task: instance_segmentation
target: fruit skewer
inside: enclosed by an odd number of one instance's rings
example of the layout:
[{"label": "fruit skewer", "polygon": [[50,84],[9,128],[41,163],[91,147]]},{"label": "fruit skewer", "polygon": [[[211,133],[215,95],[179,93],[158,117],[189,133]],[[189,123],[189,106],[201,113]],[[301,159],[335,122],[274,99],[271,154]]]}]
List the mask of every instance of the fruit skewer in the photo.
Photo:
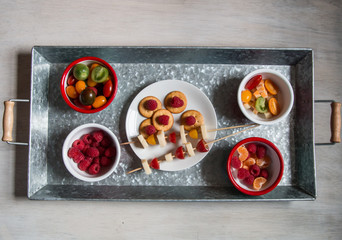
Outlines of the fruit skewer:
[{"label": "fruit skewer", "polygon": [[[202,138],[204,139],[208,138],[206,137],[208,132],[212,132],[224,130],[239,128],[244,127],[253,126],[257,124],[250,124],[235,126],[226,127],[222,128],[207,130],[204,124],[200,127],[202,134]],[[184,128],[183,126],[183,129],[181,124],[181,127],[180,132],[178,136],[181,136],[182,141],[185,145],[186,141],[186,136],[188,135],[192,138],[196,139],[198,135],[197,129],[194,129],[187,133],[185,133]],[[176,136],[174,132],[167,136],[164,135],[164,132],[158,131],[157,136],[157,140],[161,140],[162,144],[160,145],[164,146],[166,142],[160,139],[167,139],[169,138],[171,142],[175,143],[176,142],[171,140],[171,134],[174,134],[173,139]],[[146,145],[147,146],[146,139],[142,139],[142,135],[137,136],[138,140],[141,143],[145,149]],[[122,146],[138,142],[135,139],[134,141],[130,141],[119,144]],[[154,143],[155,141],[155,137],[151,135],[149,138],[152,136]],[[193,134],[191,134],[191,131],[197,131]],[[195,135],[195,137],[191,136]],[[151,142],[149,141],[147,141],[147,142]],[[151,144],[154,145],[156,144]]]},{"label": "fruit skewer", "polygon": [[[186,145],[188,152],[189,157],[194,156],[194,151],[196,150],[200,152],[205,152],[209,151],[208,146],[208,145],[225,139],[229,137],[231,137],[259,126],[259,124],[249,124],[248,126],[255,125],[253,126],[237,132],[209,142],[205,142],[202,138],[200,141],[197,145],[196,148],[192,148],[191,143],[186,143],[191,145]],[[179,152],[181,148],[183,151],[183,146],[179,146],[176,151],[176,155],[172,155],[171,153],[166,154],[165,157],[168,155],[168,159],[159,160],[156,158],[153,159],[149,165],[146,159],[142,159],[142,163],[143,167],[137,168],[130,171],[125,174],[129,174],[144,169],[147,174],[150,174],[151,172],[150,168],[151,164],[158,164],[163,161],[172,161],[173,157],[177,157],[177,151],[179,155]],[[183,153],[183,157],[179,157],[180,159],[184,159],[184,151]],[[247,125],[241,125],[240,127],[246,126]],[[230,127],[231,130],[234,127]],[[189,153],[189,151],[191,152],[193,153]],[[154,163],[152,162],[157,161]],[[219,129],[222,130],[224,129]]]}]

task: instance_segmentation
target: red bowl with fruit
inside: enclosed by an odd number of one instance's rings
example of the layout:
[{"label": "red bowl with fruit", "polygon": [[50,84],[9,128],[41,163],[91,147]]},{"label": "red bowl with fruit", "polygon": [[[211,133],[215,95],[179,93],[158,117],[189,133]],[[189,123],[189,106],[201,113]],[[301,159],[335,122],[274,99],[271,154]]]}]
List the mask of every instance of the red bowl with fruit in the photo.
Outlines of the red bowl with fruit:
[{"label": "red bowl with fruit", "polygon": [[64,164],[67,169],[74,177],[87,182],[101,181],[110,176],[114,171],[118,165],[121,153],[119,143],[114,133],[104,126],[96,123],[90,123],[79,126],[70,132],[64,142],[62,150],[62,155]]},{"label": "red bowl with fruit", "polygon": [[234,146],[228,158],[227,165],[227,170],[229,178],[236,188],[243,193],[256,196],[266,194],[273,190],[280,182],[283,174],[284,164],[282,155],[277,147],[271,142],[263,138],[256,137],[252,137],[243,140]]},{"label": "red bowl with fruit", "polygon": [[84,57],[74,61],[70,64],[68,66],[63,73],[60,84],[60,88],[62,96],[66,103],[73,109],[82,113],[95,113],[101,111],[110,105],[114,99],[117,91],[117,76],[112,66],[102,59],[95,57]]}]

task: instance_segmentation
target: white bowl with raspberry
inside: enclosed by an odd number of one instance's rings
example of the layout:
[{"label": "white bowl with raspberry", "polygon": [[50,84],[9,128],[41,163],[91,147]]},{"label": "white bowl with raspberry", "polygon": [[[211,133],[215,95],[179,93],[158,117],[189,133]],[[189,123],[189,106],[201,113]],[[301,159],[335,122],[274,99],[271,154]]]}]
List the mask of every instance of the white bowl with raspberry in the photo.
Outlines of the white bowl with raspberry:
[{"label": "white bowl with raspberry", "polygon": [[240,191],[246,194],[256,196],[266,194],[273,190],[280,182],[283,174],[284,164],[282,155],[278,148],[271,142],[263,138],[256,137],[252,137],[243,140],[234,146],[228,158],[227,165],[227,170],[229,178],[235,187]]},{"label": "white bowl with raspberry", "polygon": [[63,145],[62,152],[63,160],[66,168],[73,176],[83,181],[90,182],[94,182],[103,180],[111,175],[118,165],[121,153],[119,143],[114,133],[104,126],[96,123],[88,123],[80,126],[71,131],[65,140]]}]

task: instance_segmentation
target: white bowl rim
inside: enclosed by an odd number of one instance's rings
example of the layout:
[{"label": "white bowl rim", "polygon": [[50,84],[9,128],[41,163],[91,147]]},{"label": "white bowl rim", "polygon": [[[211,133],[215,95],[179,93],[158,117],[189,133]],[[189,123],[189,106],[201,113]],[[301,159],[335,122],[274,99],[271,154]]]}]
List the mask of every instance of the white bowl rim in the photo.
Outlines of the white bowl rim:
[{"label": "white bowl rim", "polygon": [[[244,77],[239,86],[237,94],[237,98],[238,104],[241,110],[245,117],[252,121],[261,125],[271,125],[279,122],[286,118],[292,109],[294,101],[294,96],[293,89],[291,85],[289,80],[282,74],[277,71],[270,69],[266,69],[262,68],[264,69],[259,69],[251,72]],[[289,98],[290,96],[289,102],[289,106],[283,114],[275,119],[266,120],[268,119],[266,119],[262,121],[255,118],[251,117],[251,115],[247,113],[247,111],[243,105],[242,102],[241,97],[241,93],[245,88],[245,83],[254,76],[263,73],[267,73],[276,75],[278,77],[283,80],[283,82],[287,85],[289,92]]]},{"label": "white bowl rim", "polygon": [[[111,175],[118,165],[120,160],[121,152],[120,145],[117,138],[113,132],[108,128],[100,124],[94,123],[88,123],[79,126],[72,130],[68,135],[64,141],[62,149],[62,155],[64,164],[68,171],[75,177],[81,180],[88,182],[95,182],[100,181],[106,178]],[[87,177],[80,175],[76,172],[74,170],[71,166],[70,164],[72,164],[73,160],[68,157],[67,154],[68,151],[71,146],[70,144],[71,140],[76,133],[85,128],[96,128],[100,129],[104,131],[113,139],[113,143],[116,149],[116,154],[113,165],[110,170],[109,170],[104,174],[100,176],[94,177]]]}]

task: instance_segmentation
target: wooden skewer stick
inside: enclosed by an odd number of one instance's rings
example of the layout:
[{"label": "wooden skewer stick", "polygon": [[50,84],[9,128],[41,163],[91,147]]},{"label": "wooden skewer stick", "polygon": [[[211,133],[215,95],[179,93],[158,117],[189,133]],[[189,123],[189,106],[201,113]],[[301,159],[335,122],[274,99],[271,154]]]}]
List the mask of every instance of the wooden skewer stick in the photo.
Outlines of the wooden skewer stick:
[{"label": "wooden skewer stick", "polygon": [[[207,145],[213,143],[220,141],[227,138],[238,134],[243,132],[257,127],[261,125],[257,124],[250,124],[248,125],[241,125],[244,126],[249,126],[254,125],[254,126],[237,132],[226,136],[209,142],[208,141]],[[141,168],[137,168],[130,171],[125,174],[128,174],[138,171],[142,170],[143,168],[139,167]],[[173,157],[175,157],[174,154]],[[196,149],[195,147],[194,150]]]},{"label": "wooden skewer stick", "polygon": [[[239,128],[245,127],[259,125],[257,124],[248,124],[244,125],[232,126],[223,128],[215,129],[207,130],[207,132],[213,132],[223,130],[225,130]],[[120,143],[121,146],[135,143],[137,141],[130,141],[128,142]],[[188,133],[185,134],[188,135]],[[167,138],[167,137],[168,136],[164,137]]]},{"label": "wooden skewer stick", "polygon": [[232,129],[246,127],[258,125],[259,124],[245,124],[247,125],[243,125],[233,126],[227,127],[216,129],[207,130],[207,132],[213,132],[223,130]]},{"label": "wooden skewer stick", "polygon": [[232,134],[226,136],[209,142],[206,144],[209,144],[217,142],[227,138],[238,134],[243,132],[257,127],[261,125],[257,124],[257,125],[254,124],[252,125],[256,125],[255,126],[242,130]]}]

